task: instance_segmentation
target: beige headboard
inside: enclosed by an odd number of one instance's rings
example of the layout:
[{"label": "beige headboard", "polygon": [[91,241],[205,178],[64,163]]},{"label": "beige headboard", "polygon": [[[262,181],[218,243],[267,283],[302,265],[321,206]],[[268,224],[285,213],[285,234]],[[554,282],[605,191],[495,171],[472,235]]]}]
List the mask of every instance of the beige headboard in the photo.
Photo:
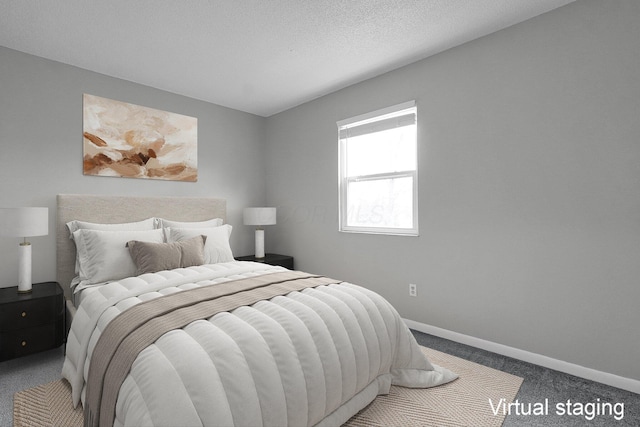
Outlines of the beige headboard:
[{"label": "beige headboard", "polygon": [[212,218],[222,218],[226,223],[226,200],[213,198],[171,197],[144,197],[92,195],[60,194],[57,198],[56,239],[57,259],[57,280],[63,288],[67,299],[71,299],[70,283],[75,275],[75,262],[76,252],[74,243],[69,238],[69,231],[65,224],[73,219],[99,223],[119,223],[137,221],[152,217],[159,217],[179,221],[200,221]]}]

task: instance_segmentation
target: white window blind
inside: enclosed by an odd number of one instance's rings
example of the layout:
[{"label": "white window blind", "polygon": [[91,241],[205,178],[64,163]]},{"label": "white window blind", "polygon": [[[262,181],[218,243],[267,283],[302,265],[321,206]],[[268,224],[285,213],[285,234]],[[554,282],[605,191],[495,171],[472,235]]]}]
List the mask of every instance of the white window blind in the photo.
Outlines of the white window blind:
[{"label": "white window blind", "polygon": [[352,232],[414,235],[418,235],[417,188],[417,114],[415,102],[412,101],[338,122],[339,154],[340,231]]}]

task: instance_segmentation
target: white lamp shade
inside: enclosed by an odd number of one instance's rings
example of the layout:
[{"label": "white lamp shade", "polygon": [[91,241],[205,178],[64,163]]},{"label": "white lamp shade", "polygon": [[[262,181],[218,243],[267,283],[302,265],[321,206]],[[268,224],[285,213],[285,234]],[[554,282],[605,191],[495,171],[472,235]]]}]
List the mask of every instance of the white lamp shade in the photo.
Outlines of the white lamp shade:
[{"label": "white lamp shade", "polygon": [[19,237],[43,236],[48,234],[48,208],[44,207],[26,207],[22,208],[6,208],[0,209],[0,235],[4,236]]},{"label": "white lamp shade", "polygon": [[244,225],[255,225],[259,226],[266,225],[276,225],[276,207],[253,207],[251,208],[245,208],[243,212]]}]

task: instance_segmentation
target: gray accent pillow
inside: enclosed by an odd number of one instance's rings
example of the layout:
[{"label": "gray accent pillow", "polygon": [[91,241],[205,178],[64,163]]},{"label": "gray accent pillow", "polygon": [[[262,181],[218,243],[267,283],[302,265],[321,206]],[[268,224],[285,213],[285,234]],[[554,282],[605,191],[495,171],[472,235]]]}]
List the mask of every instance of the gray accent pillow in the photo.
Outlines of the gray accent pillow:
[{"label": "gray accent pillow", "polygon": [[206,236],[200,235],[190,239],[169,243],[156,243],[132,240],[127,243],[127,247],[136,266],[138,275],[160,271],[199,265],[204,264],[204,247],[206,240]]}]

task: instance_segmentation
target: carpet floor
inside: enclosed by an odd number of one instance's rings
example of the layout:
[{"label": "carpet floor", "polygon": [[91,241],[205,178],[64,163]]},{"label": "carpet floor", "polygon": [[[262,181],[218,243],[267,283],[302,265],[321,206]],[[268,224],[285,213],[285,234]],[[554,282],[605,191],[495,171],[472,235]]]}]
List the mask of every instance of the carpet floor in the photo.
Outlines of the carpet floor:
[{"label": "carpet floor", "polygon": [[[570,427],[640,427],[640,394],[634,393],[508,357],[417,331],[412,331],[420,345],[435,349],[486,366],[524,378],[523,383],[516,397],[516,401],[520,404],[516,412],[515,406],[503,423],[503,427],[536,427],[547,426]],[[619,420],[615,415],[600,414],[591,416],[587,413],[598,404],[601,410],[605,403],[617,406],[617,410],[624,406],[624,412]],[[549,409],[546,414],[534,415],[535,414],[523,415],[518,412],[526,412],[529,404],[533,405],[548,402]],[[566,411],[567,401],[573,406],[571,414]],[[576,414],[578,405],[583,405],[582,414]],[[560,409],[566,409],[556,412],[556,405],[561,405]]]}]

